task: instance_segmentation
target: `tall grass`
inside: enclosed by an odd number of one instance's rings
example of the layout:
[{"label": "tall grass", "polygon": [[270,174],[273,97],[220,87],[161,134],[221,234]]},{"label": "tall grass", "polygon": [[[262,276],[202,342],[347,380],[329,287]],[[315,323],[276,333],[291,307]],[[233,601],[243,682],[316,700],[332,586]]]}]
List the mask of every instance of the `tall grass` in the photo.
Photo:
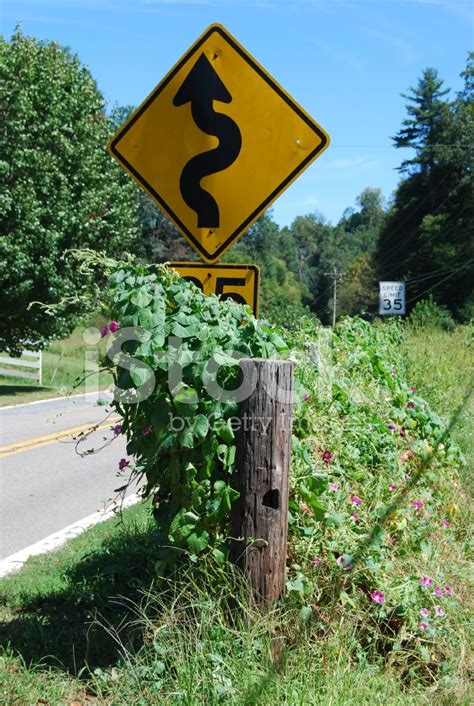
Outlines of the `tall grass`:
[{"label": "tall grass", "polygon": [[[384,626],[386,641],[380,644],[381,624],[352,591],[318,584],[310,615],[290,601],[259,613],[249,604],[247,588],[239,574],[218,564],[210,557],[198,565],[178,567],[172,576],[160,577],[155,572],[158,539],[145,507],[127,510],[119,527],[115,519],[94,528],[49,557],[38,557],[19,574],[0,582],[0,632],[4,648],[0,655],[0,704],[24,706],[43,699],[52,706],[78,702],[103,706],[135,706],[215,704],[277,706],[421,705],[466,706],[474,701],[470,684],[473,674],[469,643],[468,620],[472,598],[469,593],[469,497],[462,486],[450,488],[456,527],[451,541],[440,541],[430,558],[435,571],[439,565],[456,589],[456,599],[443,632],[443,654],[420,662],[420,651],[410,651],[412,636],[408,632],[394,634],[389,620]],[[472,376],[472,328],[462,327],[450,334],[436,329],[416,330],[408,327],[400,358],[404,360],[408,379],[448,422],[461,403]],[[393,574],[417,575],[420,558],[407,542],[402,553],[393,547]],[[472,460],[472,399],[454,432],[465,455]],[[468,471],[464,470],[463,483],[467,483]]]}]

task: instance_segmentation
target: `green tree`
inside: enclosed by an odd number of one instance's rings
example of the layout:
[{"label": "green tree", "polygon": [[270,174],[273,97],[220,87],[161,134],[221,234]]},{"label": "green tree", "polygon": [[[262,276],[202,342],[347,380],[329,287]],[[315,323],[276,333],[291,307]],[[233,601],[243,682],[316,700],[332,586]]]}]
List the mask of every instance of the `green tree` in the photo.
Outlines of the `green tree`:
[{"label": "green tree", "polygon": [[433,170],[435,166],[439,147],[445,136],[445,121],[449,108],[444,98],[449,93],[449,89],[443,89],[443,82],[435,68],[428,68],[423,71],[416,88],[411,87],[408,94],[402,94],[409,102],[406,106],[408,116],[402,123],[403,127],[393,139],[397,148],[412,148],[415,152],[415,156],[410,159],[404,160],[399,168],[401,172],[411,173],[415,171],[428,172]]},{"label": "green tree", "polygon": [[474,254],[474,193],[472,147],[474,143],[473,54],[470,54],[463,76],[465,80],[464,88],[454,101],[444,100],[446,93],[436,72],[431,69],[424,71],[416,89],[412,89],[411,102],[406,108],[410,117],[403,122],[404,126],[394,139],[396,147],[412,147],[415,153],[413,158],[402,162],[400,169],[405,176],[397,188],[393,204],[381,235],[377,251],[377,268],[380,279],[404,279],[408,285],[408,299],[414,302],[432,292],[440,303],[449,306],[454,313],[461,315],[466,301],[472,294]]},{"label": "green tree", "polygon": [[[106,153],[106,145],[113,128],[112,120],[106,117],[104,100],[88,70],[75,55],[55,42],[45,43],[26,37],[17,29],[10,41],[0,38],[0,139],[2,147],[0,168],[0,348],[18,349],[26,342],[39,346],[54,338],[66,335],[84,313],[74,301],[78,293],[87,289],[91,282],[64,253],[71,248],[90,248],[117,255],[130,247],[137,233],[136,191],[131,181]],[[70,304],[53,316],[37,305],[28,306],[38,300],[50,305],[66,299]]]}]

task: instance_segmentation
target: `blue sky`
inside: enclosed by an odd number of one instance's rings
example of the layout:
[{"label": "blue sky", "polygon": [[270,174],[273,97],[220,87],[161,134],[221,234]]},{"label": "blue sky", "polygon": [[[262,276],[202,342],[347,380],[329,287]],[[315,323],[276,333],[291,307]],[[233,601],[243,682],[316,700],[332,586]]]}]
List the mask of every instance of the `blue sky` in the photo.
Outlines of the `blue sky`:
[{"label": "blue sky", "polygon": [[399,179],[395,169],[402,160],[402,152],[395,150],[390,139],[397,131],[405,115],[402,93],[415,84],[423,68],[434,66],[455,92],[463,85],[459,75],[474,44],[474,0],[48,0],[0,0],[1,33],[8,38],[19,21],[25,34],[44,39],[55,39],[71,48],[89,68],[110,105],[139,104],[209,24],[221,22],[286,89],[331,135],[331,146],[274,204],[273,216],[280,225],[289,224],[295,216],[318,211],[336,223],[346,206],[354,206],[357,195],[367,186],[380,187],[389,198]]}]

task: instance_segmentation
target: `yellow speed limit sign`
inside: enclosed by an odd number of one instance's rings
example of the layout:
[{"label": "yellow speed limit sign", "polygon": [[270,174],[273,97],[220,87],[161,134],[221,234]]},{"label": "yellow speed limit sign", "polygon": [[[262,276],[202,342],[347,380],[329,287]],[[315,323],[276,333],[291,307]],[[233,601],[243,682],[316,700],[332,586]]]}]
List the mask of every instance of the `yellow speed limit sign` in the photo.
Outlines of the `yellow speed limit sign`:
[{"label": "yellow speed limit sign", "polygon": [[177,270],[181,277],[192,282],[202,290],[204,294],[219,294],[222,300],[231,299],[239,303],[249,305],[257,317],[258,315],[259,293],[259,285],[260,271],[256,265],[236,264],[208,265],[190,262],[169,262],[170,266]]}]

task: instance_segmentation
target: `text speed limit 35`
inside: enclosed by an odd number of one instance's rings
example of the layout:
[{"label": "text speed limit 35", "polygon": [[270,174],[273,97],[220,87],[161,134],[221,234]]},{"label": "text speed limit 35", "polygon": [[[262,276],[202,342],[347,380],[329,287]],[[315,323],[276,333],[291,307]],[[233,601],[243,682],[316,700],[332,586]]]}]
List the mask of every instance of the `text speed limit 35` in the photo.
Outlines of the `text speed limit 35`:
[{"label": "text speed limit 35", "polygon": [[182,278],[192,282],[202,290],[204,294],[213,294],[220,295],[221,300],[231,299],[241,304],[247,304],[253,311],[255,316],[258,317],[260,271],[257,265],[233,264],[206,265],[201,263],[183,262],[170,262],[169,265],[178,271]]},{"label": "text speed limit 35", "polygon": [[404,282],[390,282],[380,282],[379,309],[379,315],[404,315],[406,312],[406,287]]}]

